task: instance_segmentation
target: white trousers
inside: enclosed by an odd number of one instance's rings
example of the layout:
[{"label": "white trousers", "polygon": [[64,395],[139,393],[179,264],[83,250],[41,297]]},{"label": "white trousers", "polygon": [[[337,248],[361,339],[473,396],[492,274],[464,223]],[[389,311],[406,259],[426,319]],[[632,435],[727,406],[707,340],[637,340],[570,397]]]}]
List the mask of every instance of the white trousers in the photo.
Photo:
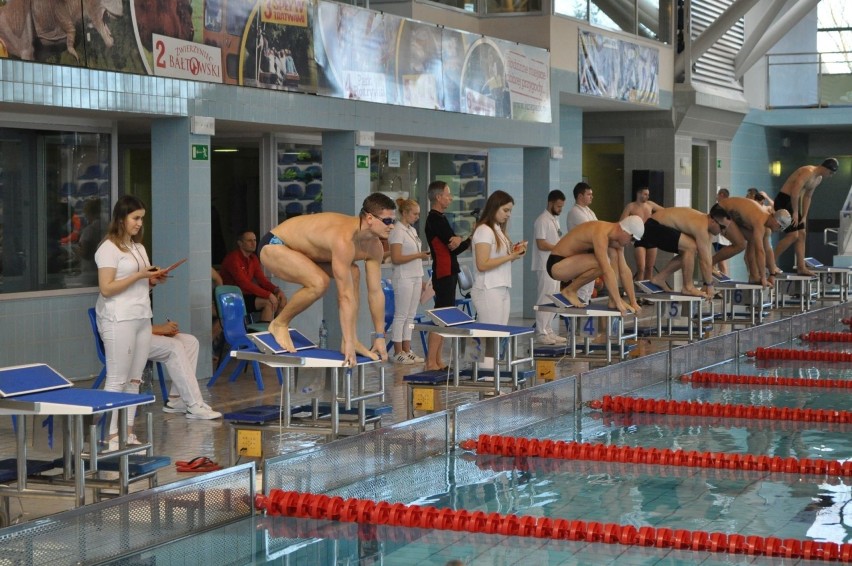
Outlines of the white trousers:
[{"label": "white trousers", "polygon": [[170,395],[179,394],[184,403],[188,407],[203,403],[203,398],[197,382],[196,372],[199,349],[199,342],[193,335],[181,332],[172,337],[157,335],[152,335],[149,357],[151,361],[164,363],[172,383],[170,390]]},{"label": "white trousers", "polygon": [[391,329],[393,342],[398,344],[404,341],[411,341],[412,327],[419,303],[422,287],[422,277],[409,277],[407,278],[393,278],[395,310]]},{"label": "white trousers", "polygon": [[510,287],[496,287],[489,289],[483,289],[473,288],[471,291],[471,296],[477,315],[477,321],[483,323],[492,324],[507,325],[509,320],[510,308]]},{"label": "white trousers", "polygon": [[[553,301],[548,296],[559,292],[559,282],[551,278],[545,270],[536,271],[537,279],[537,305],[552,303]],[[536,331],[537,335],[542,336],[553,333],[552,323],[557,314],[549,312],[536,311],[535,319],[536,321]]]},{"label": "white trousers", "polygon": [[[148,359],[152,335],[150,319],[140,319],[124,321],[113,321],[98,319],[98,327],[104,345],[106,362],[106,376],[104,390],[129,393],[138,393],[144,369]],[[118,426],[117,411],[113,411],[109,430],[110,436],[117,434]],[[135,419],[135,408],[129,408],[127,421],[128,429],[132,429]]]}]

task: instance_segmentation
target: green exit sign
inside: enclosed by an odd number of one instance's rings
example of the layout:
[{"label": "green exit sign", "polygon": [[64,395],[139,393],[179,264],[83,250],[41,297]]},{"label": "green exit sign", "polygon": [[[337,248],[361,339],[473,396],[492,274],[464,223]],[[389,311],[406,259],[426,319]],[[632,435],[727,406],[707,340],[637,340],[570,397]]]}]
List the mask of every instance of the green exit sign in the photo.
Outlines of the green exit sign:
[{"label": "green exit sign", "polygon": [[356,155],[356,167],[359,169],[365,169],[369,168],[369,155]]},{"label": "green exit sign", "polygon": [[717,159],[717,168],[720,169],[722,168],[722,161],[721,159]]},{"label": "green exit sign", "polygon": [[209,160],[209,146],[202,144],[193,144],[191,147],[191,156],[192,160],[202,160],[204,161]]}]

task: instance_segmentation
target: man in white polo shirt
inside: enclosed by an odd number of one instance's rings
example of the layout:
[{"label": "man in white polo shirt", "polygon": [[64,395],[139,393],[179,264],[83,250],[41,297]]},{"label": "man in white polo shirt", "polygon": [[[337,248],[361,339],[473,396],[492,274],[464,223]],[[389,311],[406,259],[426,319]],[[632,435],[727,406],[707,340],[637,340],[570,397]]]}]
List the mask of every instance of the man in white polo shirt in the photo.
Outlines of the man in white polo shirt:
[{"label": "man in white polo shirt", "polygon": [[[535,243],[532,256],[532,269],[537,275],[537,296],[536,305],[551,302],[548,296],[559,292],[559,282],[551,278],[546,270],[546,262],[554,245],[559,241],[563,234],[559,217],[563,209],[565,201],[565,194],[560,190],[552,190],[548,195],[546,209],[539,215],[534,224],[534,235]],[[566,343],[566,339],[553,331],[552,323],[556,315],[550,312],[536,311],[536,338],[542,345],[556,345]]]}]

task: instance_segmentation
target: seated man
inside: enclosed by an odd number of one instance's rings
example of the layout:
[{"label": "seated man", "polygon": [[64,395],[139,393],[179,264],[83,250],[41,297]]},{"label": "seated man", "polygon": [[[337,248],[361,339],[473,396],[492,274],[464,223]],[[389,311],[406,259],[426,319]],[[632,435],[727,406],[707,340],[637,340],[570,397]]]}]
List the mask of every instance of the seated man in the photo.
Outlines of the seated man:
[{"label": "seated man", "polygon": [[[578,225],[561,238],[552,249],[546,265],[547,272],[553,279],[569,283],[561,292],[576,308],[585,306],[576,293],[582,286],[602,276],[610,298],[609,305],[624,314],[628,311],[638,313],[639,309],[635,296],[632,274],[624,258],[624,248],[632,240],[641,240],[644,232],[642,220],[637,216],[629,216],[619,222],[590,221]],[[619,289],[619,278],[624,287],[630,304],[625,304],[621,297]],[[611,261],[617,262],[617,273],[613,267]]]},{"label": "seated man", "polygon": [[[668,277],[680,268],[683,272],[683,294],[713,298],[712,259],[711,235],[717,235],[725,231],[730,220],[726,211],[716,203],[707,214],[685,207],[676,207],[666,208],[655,213],[645,224],[645,239],[661,249],[678,255],[671,260],[667,266],[651,279],[651,282],[670,291],[667,281]],[[703,291],[698,290],[693,283],[694,266],[697,253],[704,284]]]},{"label": "seated man", "polygon": [[[718,251],[713,258],[713,262],[726,259],[746,249],[745,261],[749,274],[749,282],[761,284],[765,287],[771,286],[773,276],[780,271],[776,266],[773,250],[770,243],[770,233],[788,228],[792,221],[790,213],[783,209],[773,213],[769,211],[756,200],[740,197],[730,197],[719,203],[729,214],[733,222],[727,226],[726,234],[732,245]],[[766,275],[768,269],[769,279]]]},{"label": "seated man", "polygon": [[[357,353],[374,359],[388,360],[384,332],[384,295],[381,285],[381,265],[383,258],[382,238],[387,239],[395,223],[394,212],[396,206],[393,200],[381,193],[372,193],[364,200],[360,213],[356,216],[327,212],[289,218],[274,228],[261,239],[259,253],[261,262],[277,277],[301,286],[270,325],[269,330],[284,349],[291,352],[295,351],[289,332],[290,322],[326,293],[332,276],[337,286],[340,322],[343,336],[341,351],[344,355],[344,366],[355,366]],[[355,262],[364,260],[370,313],[375,330],[375,339],[371,349],[365,346],[356,338],[360,272]]]},{"label": "seated man", "polygon": [[269,322],[283,308],[287,301],[283,292],[265,277],[258,257],[255,253],[257,246],[257,237],[252,231],[243,231],[239,236],[237,242],[237,248],[226,255],[221,265],[220,271],[222,280],[225,285],[237,285],[243,293],[247,312],[261,312],[260,321]]},{"label": "seated man", "polygon": [[152,326],[152,336],[150,346],[149,359],[155,362],[161,362],[165,364],[172,382],[168,399],[162,410],[168,413],[184,413],[186,418],[208,420],[221,418],[222,414],[214,410],[204,402],[198,384],[196,371],[199,348],[199,341],[193,336],[179,331],[178,324],[172,321]]}]

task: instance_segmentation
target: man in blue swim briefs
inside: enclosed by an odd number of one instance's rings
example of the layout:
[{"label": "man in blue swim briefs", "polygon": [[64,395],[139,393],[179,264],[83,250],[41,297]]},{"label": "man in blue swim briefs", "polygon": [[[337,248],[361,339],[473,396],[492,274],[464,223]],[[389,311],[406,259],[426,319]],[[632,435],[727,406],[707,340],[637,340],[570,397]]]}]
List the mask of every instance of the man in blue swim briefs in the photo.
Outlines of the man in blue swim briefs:
[{"label": "man in blue swim briefs", "polygon": [[[258,247],[258,254],[263,265],[279,278],[302,286],[270,324],[269,330],[284,349],[291,352],[296,351],[288,333],[291,321],[324,295],[333,277],[337,286],[340,320],[343,337],[341,350],[344,355],[343,366],[355,366],[356,353],[374,359],[388,360],[384,332],[384,296],[381,286],[381,265],[384,254],[380,238],[387,239],[395,222],[395,202],[382,193],[373,193],[364,200],[359,216],[352,216],[330,212],[298,216],[286,220],[262,237]],[[359,292],[360,269],[355,262],[364,260],[370,313],[375,329],[375,339],[370,349],[357,340],[356,332]]]},{"label": "man in blue swim briefs", "polygon": [[788,177],[774,201],[775,210],[787,210],[792,218],[792,223],[785,231],[786,235],[778,242],[775,248],[775,254],[776,260],[791,245],[795,243],[796,268],[798,273],[804,275],[813,275],[805,263],[806,222],[814,191],[824,179],[830,177],[836,173],[839,165],[836,158],[828,158],[817,166],[806,165],[798,168]]},{"label": "man in blue swim briefs", "polygon": [[[579,299],[577,292],[584,285],[600,276],[602,277],[609,295],[609,306],[618,309],[623,315],[629,311],[638,313],[640,308],[636,300],[632,274],[624,258],[624,247],[634,240],[642,239],[644,231],[642,220],[637,216],[629,216],[617,223],[601,221],[590,221],[578,225],[562,237],[552,249],[545,268],[552,279],[569,283],[561,292],[571,304],[577,307],[585,307],[584,303]],[[622,300],[619,288],[619,279],[626,292],[629,304]]]}]

